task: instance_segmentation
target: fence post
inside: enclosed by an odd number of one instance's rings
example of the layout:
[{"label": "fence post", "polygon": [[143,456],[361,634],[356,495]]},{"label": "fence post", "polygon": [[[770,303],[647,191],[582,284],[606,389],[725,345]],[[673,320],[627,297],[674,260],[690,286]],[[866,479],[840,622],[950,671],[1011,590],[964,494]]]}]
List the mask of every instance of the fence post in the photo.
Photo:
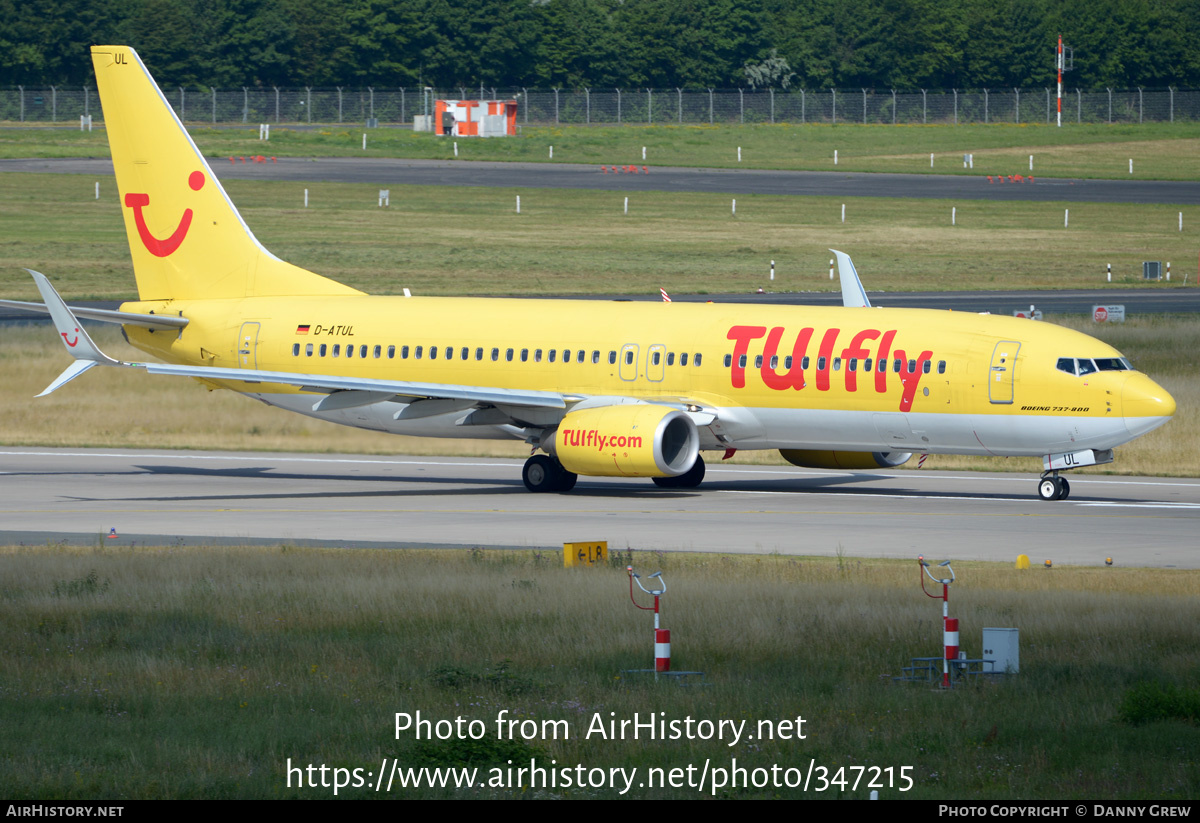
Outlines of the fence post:
[{"label": "fence post", "polygon": [[1108,122],[1111,126],[1112,120],[1112,92],[1111,88],[1107,88],[1108,100]]},{"label": "fence post", "polygon": [[896,111],[897,107],[896,98],[896,93],[894,89],[892,89],[893,116],[892,123],[894,125],[896,125],[896,118],[897,116]]},{"label": "fence post", "polygon": [[312,120],[311,109],[311,87],[306,87],[306,117],[307,123],[311,125]]},{"label": "fence post", "polygon": [[1143,123],[1143,99],[1142,88],[1138,86],[1139,100],[1139,124]]},{"label": "fence post", "polygon": [[739,110],[740,124],[744,124],[744,98],[743,89],[739,87]]},{"label": "fence post", "polygon": [[830,124],[836,125],[836,90],[831,87],[832,103],[832,123]]},{"label": "fence post", "polygon": [[768,89],[769,93],[770,109],[770,120],[771,124],[775,124],[775,111],[774,92],[773,87]]},{"label": "fence post", "polygon": [[989,91],[985,88],[983,91],[985,99],[985,126],[989,121]]},{"label": "fence post", "polygon": [[867,122],[867,90],[864,88],[862,88],[863,110],[863,116],[862,123],[865,125]]},{"label": "fence post", "polygon": [[186,105],[185,88],[180,85],[180,95],[181,99],[180,114],[180,121],[185,120],[186,114]]},{"label": "fence post", "polygon": [[[524,123],[528,125],[528,117],[530,105],[526,87],[522,87],[522,96],[525,104],[524,107]],[[619,116],[618,121],[619,123]]]},{"label": "fence post", "polygon": [[1050,122],[1051,118],[1051,110],[1050,93],[1050,89],[1046,86],[1046,123]]},{"label": "fence post", "polygon": [[342,87],[336,87],[338,95],[338,124],[342,123],[343,115],[343,91]]},{"label": "fence post", "polygon": [[400,121],[401,125],[405,124],[406,120],[406,99],[404,86],[400,87],[401,102]]},{"label": "fence post", "polygon": [[215,126],[216,123],[217,95],[215,87],[210,87],[211,94],[212,98],[212,122]]},{"label": "fence post", "polygon": [[925,89],[921,90],[923,101],[923,124],[927,124],[927,93]]},{"label": "fence post", "polygon": [[90,99],[89,90],[85,84],[83,88],[85,100],[85,110],[84,115],[87,116],[90,114]]},{"label": "fence post", "polygon": [[590,125],[590,89],[585,87],[586,114],[586,123]]},{"label": "fence post", "polygon": [[559,89],[554,87],[555,107],[555,124],[558,125],[559,123]]},{"label": "fence post", "polygon": [[954,106],[954,125],[958,125],[958,115],[957,94],[957,90],[953,88]]},{"label": "fence post", "polygon": [[57,101],[56,96],[56,87],[52,85],[51,87],[52,93],[52,122],[56,122]]},{"label": "fence post", "polygon": [[682,95],[681,88],[677,86],[677,119],[678,123],[682,124]]},{"label": "fence post", "polygon": [[1173,87],[1168,87],[1170,98],[1170,111],[1169,122],[1173,123],[1174,101],[1173,94],[1174,90]]},{"label": "fence post", "polygon": [[276,123],[280,123],[280,108],[279,87],[273,87],[275,94],[275,115]]},{"label": "fence post", "polygon": [[248,122],[248,94],[247,87],[243,87],[243,122],[244,124]]},{"label": "fence post", "polygon": [[709,119],[710,125],[713,125],[713,88],[708,88],[709,95],[710,111],[710,115]]},{"label": "fence post", "polygon": [[1081,122],[1081,96],[1082,94],[1081,89],[1077,89],[1077,124]]},{"label": "fence post", "polygon": [[806,124],[806,94],[804,89],[802,87],[801,91],[802,99],[802,124]]},{"label": "fence post", "polygon": [[619,125],[622,121],[621,98],[621,91],[618,87],[616,90],[617,98],[617,121]]},{"label": "fence post", "polygon": [[1015,123],[1019,125],[1020,123],[1020,88],[1014,88],[1016,99],[1014,113],[1015,119]]},{"label": "fence post", "polygon": [[648,119],[647,121],[648,125],[652,125],[652,90],[648,88],[647,90],[648,98]]},{"label": "fence post", "polygon": [[461,100],[465,100],[466,98],[465,92],[465,88],[460,86],[459,89],[460,93],[459,98]]},{"label": "fence post", "polygon": [[18,85],[19,92],[20,106],[20,121],[24,123],[24,112],[25,108],[24,97],[24,89],[23,85]]}]

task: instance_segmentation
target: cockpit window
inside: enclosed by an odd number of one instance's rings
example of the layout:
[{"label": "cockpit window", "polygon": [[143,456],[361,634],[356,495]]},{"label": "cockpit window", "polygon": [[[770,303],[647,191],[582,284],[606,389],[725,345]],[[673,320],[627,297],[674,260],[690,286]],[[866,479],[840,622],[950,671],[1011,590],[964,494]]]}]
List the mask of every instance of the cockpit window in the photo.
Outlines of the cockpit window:
[{"label": "cockpit window", "polygon": [[1075,358],[1065,357],[1057,359],[1057,369],[1071,375],[1076,375],[1075,364]]},{"label": "cockpit window", "polygon": [[1132,366],[1126,358],[1095,358],[1094,363],[1099,371],[1114,371],[1131,370]]},{"label": "cockpit window", "polygon": [[1128,359],[1123,357],[1107,358],[1074,358],[1064,357],[1057,360],[1057,369],[1066,373],[1082,376],[1099,371],[1118,371],[1133,370],[1133,367]]},{"label": "cockpit window", "polygon": [[1083,376],[1091,373],[1097,370],[1092,360],[1085,358],[1077,358],[1078,370],[1078,375]]}]

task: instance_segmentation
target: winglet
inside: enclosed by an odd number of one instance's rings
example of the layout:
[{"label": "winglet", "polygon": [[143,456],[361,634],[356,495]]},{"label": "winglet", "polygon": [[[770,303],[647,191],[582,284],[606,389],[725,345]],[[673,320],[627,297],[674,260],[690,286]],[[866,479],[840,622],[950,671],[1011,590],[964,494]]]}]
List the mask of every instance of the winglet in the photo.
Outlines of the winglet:
[{"label": "winglet", "polygon": [[37,271],[26,269],[32,276],[67,350],[76,360],[37,397],[45,396],[93,367],[97,365],[121,365],[118,361],[104,354],[95,344],[46,277]]},{"label": "winglet", "polygon": [[844,307],[867,307],[871,306],[851,259],[847,254],[830,248],[830,250],[836,256],[842,292],[843,302]]}]

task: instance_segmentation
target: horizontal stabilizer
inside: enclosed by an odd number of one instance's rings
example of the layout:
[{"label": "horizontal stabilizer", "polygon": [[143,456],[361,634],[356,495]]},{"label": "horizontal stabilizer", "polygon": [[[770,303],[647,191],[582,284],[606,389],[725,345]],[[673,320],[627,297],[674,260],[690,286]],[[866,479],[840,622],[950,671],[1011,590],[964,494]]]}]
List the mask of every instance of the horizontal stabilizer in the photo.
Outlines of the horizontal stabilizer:
[{"label": "horizontal stabilizer", "polygon": [[[134,326],[158,330],[178,330],[186,327],[189,321],[181,316],[144,314],[77,306],[69,306],[75,317],[92,321]],[[44,303],[4,300],[0,300],[0,307],[8,308],[44,314],[49,314],[49,308]]]}]

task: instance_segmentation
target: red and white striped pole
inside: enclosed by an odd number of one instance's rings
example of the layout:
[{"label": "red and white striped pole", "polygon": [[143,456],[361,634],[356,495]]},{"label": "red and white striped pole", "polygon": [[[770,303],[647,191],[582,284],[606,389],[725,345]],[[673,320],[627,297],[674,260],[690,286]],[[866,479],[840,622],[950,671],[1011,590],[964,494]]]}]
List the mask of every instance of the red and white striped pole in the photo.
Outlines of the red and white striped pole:
[{"label": "red and white striped pole", "polygon": [[[934,578],[928,569],[929,565],[922,556],[918,557],[921,573],[921,583],[923,592],[929,597],[943,600],[943,641],[944,645],[943,666],[943,688],[950,688],[950,661],[958,659],[959,642],[958,619],[948,618],[948,599],[949,585],[954,582],[955,576],[948,560],[944,562],[939,566],[945,566],[952,576],[947,579]],[[942,585],[942,595],[931,594],[926,590],[924,582],[925,576]]]},{"label": "red and white striped pole", "polygon": [[[640,583],[640,576],[633,572],[632,566],[627,566],[630,583],[630,594],[631,600],[636,607],[643,610],[653,610],[654,614],[655,649],[654,653],[655,673],[670,672],[670,631],[660,628],[660,597],[666,590],[665,583],[661,577],[661,572],[657,572],[650,578],[658,578],[662,585],[661,589],[648,590]],[[654,597],[654,607],[640,606],[633,597],[633,584],[636,578],[639,589]]]}]

